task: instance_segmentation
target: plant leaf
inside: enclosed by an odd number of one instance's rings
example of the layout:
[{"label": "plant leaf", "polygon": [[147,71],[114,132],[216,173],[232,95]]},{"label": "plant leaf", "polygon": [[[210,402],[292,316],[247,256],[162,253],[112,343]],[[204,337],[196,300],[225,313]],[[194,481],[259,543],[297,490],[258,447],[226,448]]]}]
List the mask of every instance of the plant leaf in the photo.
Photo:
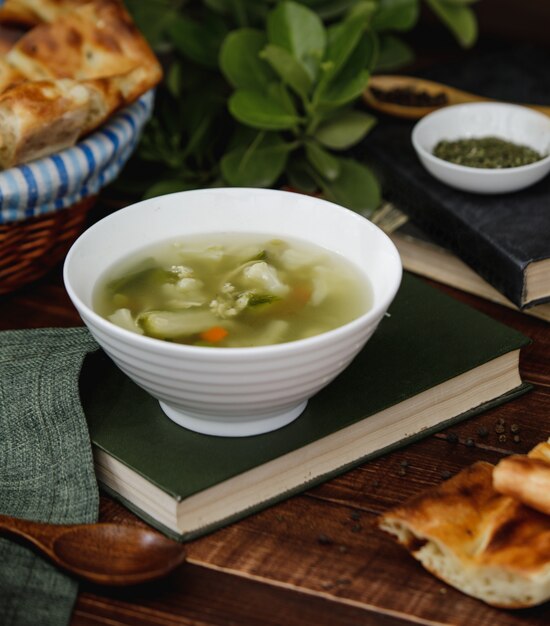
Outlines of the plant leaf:
[{"label": "plant leaf", "polygon": [[325,74],[325,80],[329,79],[340,71],[358,44],[362,35],[366,28],[370,18],[370,14],[365,11],[353,15],[353,17],[347,19],[331,27],[328,31],[328,41],[327,50],[323,62],[327,64],[328,68]]},{"label": "plant leaf", "polygon": [[260,58],[260,53],[267,43],[267,36],[259,30],[244,28],[230,32],[223,42],[220,53],[219,63],[223,74],[233,87],[241,89],[255,89],[259,91],[266,89],[275,78],[275,74],[267,63]]},{"label": "plant leaf", "polygon": [[283,81],[286,84],[290,87],[302,98],[306,99],[312,86],[312,82],[310,76],[301,64],[287,50],[273,44],[268,44],[261,53],[261,57],[267,61]]},{"label": "plant leaf", "polygon": [[271,130],[280,130],[291,129],[299,123],[300,119],[296,113],[289,112],[287,107],[266,94],[250,90],[238,90],[229,98],[229,109],[231,113],[236,119],[244,124],[258,129]]},{"label": "plant leaf", "polygon": [[415,25],[418,19],[420,6],[418,0],[379,0],[378,8],[372,20],[371,26],[378,31],[392,30],[401,31],[408,31]]},{"label": "plant leaf", "polygon": [[347,149],[354,145],[363,139],[366,134],[370,131],[377,121],[375,117],[367,113],[359,111],[350,110],[345,111],[320,125],[315,133],[315,138],[323,145],[335,150],[342,150]]},{"label": "plant leaf", "polygon": [[366,13],[369,17],[369,26],[370,24],[370,20],[375,13],[377,9],[379,0],[355,0],[352,6],[347,13],[347,19],[352,18],[359,13],[364,14]]},{"label": "plant leaf", "polygon": [[131,14],[133,19],[140,31],[154,49],[160,48],[165,42],[166,34],[169,26],[178,15],[177,8],[171,5],[170,0],[152,0],[148,2],[143,2],[143,0],[126,0],[125,4]]},{"label": "plant leaf", "polygon": [[325,150],[316,142],[309,141],[305,145],[305,150],[307,159],[309,162],[322,177],[330,181],[334,181],[338,176],[340,172],[340,161]]},{"label": "plant leaf", "polygon": [[434,12],[451,31],[460,44],[464,47],[471,47],[476,41],[478,32],[477,21],[474,13],[469,7],[459,3],[440,0],[426,0],[428,4]]},{"label": "plant leaf", "polygon": [[357,98],[365,89],[369,76],[368,69],[374,64],[378,54],[378,38],[374,32],[364,32],[357,45],[338,74],[329,81],[320,81],[315,96],[315,100],[321,103],[321,110],[329,110],[346,104]]},{"label": "plant leaf", "polygon": [[145,191],[143,198],[144,199],[155,197],[171,193],[190,190],[195,188],[197,185],[180,179],[166,179],[158,182],[154,184]]},{"label": "plant leaf", "polygon": [[263,133],[257,133],[253,141],[245,145],[238,146],[224,155],[221,161],[221,169],[224,179],[233,186],[256,187],[268,187],[272,185],[279,179],[285,168],[289,153],[292,148],[282,138],[278,133]]},{"label": "plant leaf", "polygon": [[181,13],[173,17],[168,30],[174,45],[183,55],[201,65],[210,68],[217,68],[219,52],[222,42],[227,33],[227,29],[223,21],[217,17],[209,16],[201,22],[193,20]]},{"label": "plant leaf", "polygon": [[269,98],[270,98],[276,101],[290,114],[297,115],[293,99],[286,86],[282,81],[272,82],[267,91]]},{"label": "plant leaf", "polygon": [[289,51],[295,59],[301,63],[309,74],[312,80],[316,78],[321,60],[324,55],[326,44],[326,33],[323,23],[317,14],[303,5],[295,2],[285,1],[279,3],[269,14],[267,20],[267,30],[269,42]]},{"label": "plant leaf", "polygon": [[353,159],[340,158],[340,172],[337,178],[332,181],[324,179],[322,183],[323,192],[328,199],[367,216],[371,214],[380,204],[381,196],[379,183],[369,168]]},{"label": "plant leaf", "polygon": [[305,193],[312,194],[320,188],[312,177],[311,177],[307,163],[303,157],[295,157],[292,155],[287,163],[286,172],[290,186],[295,190]]},{"label": "plant leaf", "polygon": [[399,38],[392,35],[380,35],[379,42],[380,40],[379,53],[376,66],[376,70],[381,71],[394,70],[410,63],[414,60],[414,51],[404,41]]},{"label": "plant leaf", "polygon": [[361,70],[350,80],[345,80],[344,78],[333,83],[329,89],[325,93],[319,107],[320,111],[329,111],[347,104],[357,99],[364,91],[368,83],[371,74],[366,70]]},{"label": "plant leaf", "polygon": [[165,82],[166,86],[168,90],[174,98],[179,98],[182,91],[182,67],[180,63],[173,62],[168,69],[166,73]]},{"label": "plant leaf", "polygon": [[358,4],[367,4],[367,2],[373,6],[373,13],[375,8],[375,0],[346,0],[301,0],[302,4],[306,5],[313,9],[325,22],[340,17],[353,11]]}]

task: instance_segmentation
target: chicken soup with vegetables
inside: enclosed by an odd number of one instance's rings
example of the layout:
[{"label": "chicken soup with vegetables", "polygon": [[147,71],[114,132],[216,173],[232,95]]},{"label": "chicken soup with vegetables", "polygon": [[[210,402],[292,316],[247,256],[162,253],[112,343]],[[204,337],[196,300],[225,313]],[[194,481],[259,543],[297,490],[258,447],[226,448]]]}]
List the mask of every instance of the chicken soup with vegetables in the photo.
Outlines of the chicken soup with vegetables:
[{"label": "chicken soup with vegetables", "polygon": [[94,294],[94,309],[101,315],[123,328],[154,338],[188,345],[218,347],[252,347],[293,341],[316,335],[338,327],[362,315],[371,305],[370,289],[367,278],[358,268],[337,254],[304,241],[290,239],[280,240],[258,235],[220,234],[187,237],[153,246],[112,267],[99,282]]}]

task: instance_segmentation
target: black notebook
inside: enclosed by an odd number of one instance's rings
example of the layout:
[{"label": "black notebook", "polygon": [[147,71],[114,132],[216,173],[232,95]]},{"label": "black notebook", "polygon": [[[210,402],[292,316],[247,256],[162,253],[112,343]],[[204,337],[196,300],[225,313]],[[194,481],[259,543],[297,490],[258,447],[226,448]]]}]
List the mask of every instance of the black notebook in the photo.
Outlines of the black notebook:
[{"label": "black notebook", "polygon": [[[413,149],[410,138],[414,123],[385,117],[365,142],[368,158],[380,175],[385,196],[408,214],[412,220],[436,242],[455,253],[495,288],[520,308],[550,301],[550,175],[534,186],[513,193],[487,196],[456,190],[433,178],[421,165]],[[508,101],[550,105],[550,50],[537,50],[527,47],[518,47],[436,68],[422,73],[422,77],[438,81],[485,96]]]}]

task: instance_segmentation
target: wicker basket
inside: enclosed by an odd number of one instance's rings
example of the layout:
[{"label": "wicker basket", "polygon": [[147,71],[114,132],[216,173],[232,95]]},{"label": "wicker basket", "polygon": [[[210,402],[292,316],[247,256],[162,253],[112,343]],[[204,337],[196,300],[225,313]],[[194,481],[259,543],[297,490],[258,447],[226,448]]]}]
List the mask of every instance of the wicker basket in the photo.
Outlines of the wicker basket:
[{"label": "wicker basket", "polygon": [[142,129],[152,113],[154,96],[151,90],[134,103],[116,114],[104,126],[85,138],[75,146],[35,161],[0,172],[0,294],[9,293],[41,277],[63,259],[72,243],[83,230],[88,212],[93,205],[101,189],[115,179],[137,146]]},{"label": "wicker basket", "polygon": [[10,224],[0,224],[0,294],[9,293],[43,276],[65,256],[70,246],[83,229],[88,212],[95,202],[96,196],[91,196],[64,210],[46,215]]}]

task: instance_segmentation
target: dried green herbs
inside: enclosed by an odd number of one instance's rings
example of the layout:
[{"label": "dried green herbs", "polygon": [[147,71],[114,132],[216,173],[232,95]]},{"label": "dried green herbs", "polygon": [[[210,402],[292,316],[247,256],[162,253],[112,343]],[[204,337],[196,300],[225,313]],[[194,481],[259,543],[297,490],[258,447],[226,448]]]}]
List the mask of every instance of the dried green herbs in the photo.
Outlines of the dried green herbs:
[{"label": "dried green herbs", "polygon": [[434,156],[452,163],[469,167],[499,169],[523,166],[540,160],[545,157],[528,146],[521,145],[492,136],[462,139],[452,141],[442,140],[436,146],[433,152]]}]

